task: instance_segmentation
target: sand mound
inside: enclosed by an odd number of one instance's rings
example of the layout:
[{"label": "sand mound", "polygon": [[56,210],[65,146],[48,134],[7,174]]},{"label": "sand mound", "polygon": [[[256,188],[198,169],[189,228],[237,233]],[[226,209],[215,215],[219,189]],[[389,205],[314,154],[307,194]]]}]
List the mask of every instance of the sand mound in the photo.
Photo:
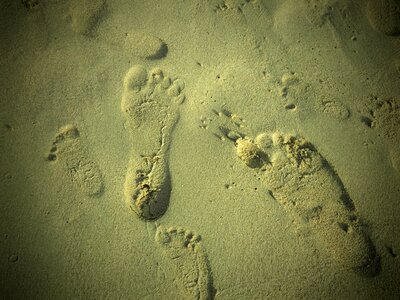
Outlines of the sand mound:
[{"label": "sand mound", "polygon": [[396,35],[400,33],[400,1],[396,0],[369,0],[367,7],[367,12],[369,20],[372,26],[378,31],[383,33],[387,35]]}]

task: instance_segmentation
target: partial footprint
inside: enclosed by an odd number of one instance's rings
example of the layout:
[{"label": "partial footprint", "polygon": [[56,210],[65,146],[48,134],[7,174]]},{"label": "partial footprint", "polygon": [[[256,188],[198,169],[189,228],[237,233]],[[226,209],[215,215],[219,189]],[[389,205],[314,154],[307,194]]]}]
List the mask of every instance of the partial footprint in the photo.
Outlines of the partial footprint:
[{"label": "partial footprint", "polygon": [[251,1],[249,0],[222,0],[217,3],[214,7],[213,11],[218,14],[222,13],[237,12],[242,12],[246,5],[249,5]]},{"label": "partial footprint", "polygon": [[142,66],[136,65],[128,71],[124,79],[121,108],[126,118],[128,128],[133,140],[135,152],[140,154],[133,154],[129,163],[124,188],[125,199],[130,208],[142,218],[149,220],[156,219],[162,216],[168,207],[171,190],[171,182],[168,161],[168,154],[173,130],[179,118],[179,105],[183,103],[185,96],[181,93],[185,86],[183,81],[179,79],[174,80],[164,75],[160,69],[154,69],[149,72]]},{"label": "partial footprint", "polygon": [[387,141],[389,148],[389,154],[393,168],[400,172],[400,103],[393,99],[388,99],[384,100],[377,97],[373,97],[370,102],[367,109],[367,113],[362,116],[361,120],[364,124],[372,129],[376,130],[378,135]]},{"label": "partial footprint", "polygon": [[339,177],[329,164],[319,153],[312,144],[302,138],[291,135],[284,135],[276,132],[272,134],[263,133],[258,135],[254,140],[247,137],[240,137],[235,140],[235,144],[238,157],[249,167],[258,171],[260,179],[271,191],[271,195],[290,212],[300,217],[313,231],[317,238],[333,257],[346,268],[351,269],[363,276],[376,276],[380,270],[380,262],[374,246],[361,227],[352,201],[346,191]]},{"label": "partial footprint", "polygon": [[101,172],[97,164],[90,159],[86,150],[82,145],[79,131],[74,125],[68,125],[61,128],[54,141],[50,152],[47,157],[48,161],[59,164],[68,174],[75,185],[87,195],[93,197],[99,197],[103,193],[104,185]]},{"label": "partial footprint", "polygon": [[71,25],[73,30],[77,33],[82,35],[89,36],[93,34],[98,23],[102,15],[105,11],[105,0],[70,0],[69,15],[71,19]]},{"label": "partial footprint", "polygon": [[166,57],[168,53],[168,44],[158,36],[156,36],[144,31],[131,31],[122,33],[117,29],[111,29],[114,31],[109,31],[109,29],[104,31],[99,31],[99,40],[106,43],[107,45],[112,47],[115,51],[119,51],[123,55],[133,58],[143,60],[143,59],[150,60],[157,60]]},{"label": "partial footprint", "polygon": [[400,138],[400,103],[393,99],[381,99],[378,97],[372,97],[368,106],[368,114],[362,117],[362,122],[369,127],[377,130],[379,135],[389,140],[394,142]]},{"label": "partial footprint", "polygon": [[169,228],[167,229],[162,226],[158,226],[155,237],[155,241],[171,264],[173,269],[176,273],[177,278],[183,290],[186,295],[185,299],[200,299],[198,300],[212,299],[215,293],[213,286],[211,273],[206,252],[200,241],[200,237],[182,229]]},{"label": "partial footprint", "polygon": [[371,25],[378,31],[387,35],[396,35],[400,33],[400,2],[397,0],[369,0],[367,6],[367,15]]},{"label": "partial footprint", "polygon": [[375,276],[379,271],[379,259],[376,253],[375,248],[368,236],[364,233],[359,223],[353,203],[339,177],[329,164],[309,142],[304,139],[289,135],[283,135],[276,132],[268,138],[265,134],[258,137],[259,145],[263,147],[270,158],[269,163],[265,165],[266,170],[262,177],[270,188],[276,200],[283,205],[290,211],[294,212],[305,220],[315,229],[315,233],[319,239],[330,251],[334,257],[346,267],[366,276]]},{"label": "partial footprint", "polygon": [[[332,119],[341,120],[347,120],[350,116],[350,111],[343,103],[337,100],[315,97],[316,94],[311,87],[311,86],[306,83],[301,81],[298,75],[294,72],[290,72],[282,75],[278,86],[280,95],[284,101],[284,107],[286,110],[293,111],[297,110],[297,101],[301,105],[305,106],[309,103],[313,103],[311,109],[321,112]],[[312,94],[311,97],[304,96]],[[315,100],[311,102],[310,100],[315,98]]]},{"label": "partial footprint", "polygon": [[339,120],[347,120],[350,116],[350,112],[348,108],[342,103],[340,101],[323,99],[319,101],[321,102],[317,104],[322,112],[328,116],[334,119]]},{"label": "partial footprint", "polygon": [[289,72],[291,73],[287,73],[283,74],[279,82],[280,88],[280,95],[284,98],[288,98],[288,96],[296,96],[296,91],[291,91],[291,93],[289,93],[289,91],[291,87],[296,85],[299,81],[298,75],[294,72]]},{"label": "partial footprint", "polygon": [[332,1],[306,0],[307,8],[306,13],[306,17],[309,22],[319,27],[323,26],[325,23],[331,12],[332,8]]}]

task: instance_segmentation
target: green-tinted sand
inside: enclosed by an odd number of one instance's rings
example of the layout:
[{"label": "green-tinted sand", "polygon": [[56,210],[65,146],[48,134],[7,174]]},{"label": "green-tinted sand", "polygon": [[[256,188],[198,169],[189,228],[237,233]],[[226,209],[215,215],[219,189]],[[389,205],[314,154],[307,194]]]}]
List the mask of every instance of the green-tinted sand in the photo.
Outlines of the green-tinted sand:
[{"label": "green-tinted sand", "polygon": [[186,1],[70,0],[3,0],[0,7],[0,299],[397,299],[400,295],[400,189],[400,5],[398,0],[284,0],[190,0]]}]

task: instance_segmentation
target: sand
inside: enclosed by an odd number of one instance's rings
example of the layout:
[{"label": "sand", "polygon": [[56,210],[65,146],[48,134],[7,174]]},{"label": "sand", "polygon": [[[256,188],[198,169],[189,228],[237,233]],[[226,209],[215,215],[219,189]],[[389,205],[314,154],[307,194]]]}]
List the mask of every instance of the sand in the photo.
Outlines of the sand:
[{"label": "sand", "polygon": [[19,1],[3,0],[0,5],[0,184],[0,299],[398,299],[400,295],[400,59],[400,3],[396,0],[284,0],[131,1],[121,0],[27,0]]}]

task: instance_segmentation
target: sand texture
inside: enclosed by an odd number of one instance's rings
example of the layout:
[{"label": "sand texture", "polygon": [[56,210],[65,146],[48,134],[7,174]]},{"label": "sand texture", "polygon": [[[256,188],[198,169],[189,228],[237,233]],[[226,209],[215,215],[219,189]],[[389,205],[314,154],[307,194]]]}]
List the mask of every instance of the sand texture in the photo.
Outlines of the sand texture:
[{"label": "sand texture", "polygon": [[190,0],[186,1],[70,0],[3,0],[0,6],[0,299],[328,299],[399,299],[400,294],[400,2],[396,0]]}]

